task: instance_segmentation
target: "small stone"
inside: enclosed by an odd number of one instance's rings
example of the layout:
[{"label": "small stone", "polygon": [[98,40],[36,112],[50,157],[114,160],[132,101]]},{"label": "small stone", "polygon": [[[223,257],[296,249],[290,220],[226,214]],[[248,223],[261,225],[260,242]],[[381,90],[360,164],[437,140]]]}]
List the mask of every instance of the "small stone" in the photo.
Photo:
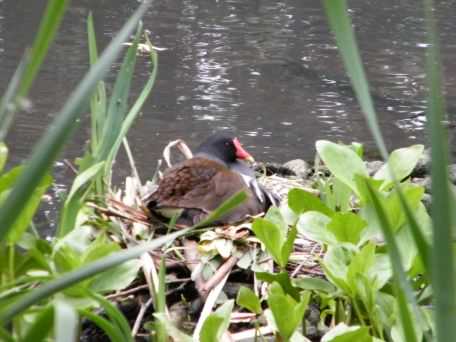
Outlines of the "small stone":
[{"label": "small stone", "polygon": [[423,177],[428,174],[429,174],[430,170],[431,160],[431,154],[430,147],[423,152],[423,156],[419,159],[416,165],[411,174],[412,177]]},{"label": "small stone", "polygon": [[311,166],[305,161],[301,159],[295,159],[287,162],[283,165],[284,167],[289,169],[293,171],[296,175],[297,176],[306,179],[310,175],[311,171]]},{"label": "small stone", "polygon": [[382,167],[384,163],[383,162],[379,160],[374,160],[376,161],[371,161],[366,163],[366,167],[369,175],[372,176]]}]

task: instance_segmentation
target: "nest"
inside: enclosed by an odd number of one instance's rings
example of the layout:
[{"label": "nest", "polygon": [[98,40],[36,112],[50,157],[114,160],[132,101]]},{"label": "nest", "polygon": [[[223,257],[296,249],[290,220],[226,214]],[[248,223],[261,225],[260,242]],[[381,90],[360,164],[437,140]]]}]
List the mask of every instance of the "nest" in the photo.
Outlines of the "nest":
[{"label": "nest", "polygon": [[[157,288],[158,280],[157,270],[162,259],[166,268],[166,275],[168,316],[181,329],[189,331],[200,329],[199,323],[211,312],[213,306],[220,298],[235,297],[240,286],[246,286],[253,289],[260,297],[266,294],[266,286],[256,279],[254,271],[262,270],[269,272],[278,271],[271,258],[251,230],[253,217],[237,225],[229,226],[218,226],[195,230],[192,235],[175,241],[159,250],[141,256],[143,264],[143,273],[130,288],[108,295],[109,299],[121,303],[131,300],[136,301],[138,308],[132,323],[135,336],[147,335],[142,324],[143,320],[153,303],[150,289]],[[131,246],[143,241],[162,235],[177,228],[152,220],[145,201],[156,188],[161,175],[161,162],[159,162],[153,180],[142,183],[129,152],[133,175],[125,179],[125,189],[108,194],[105,208],[95,204],[91,204],[103,218],[119,229],[111,235],[112,239],[125,246]],[[294,249],[290,257],[287,269],[291,278],[302,277],[323,277],[318,261],[322,256],[322,246],[299,235],[294,242]],[[265,172],[257,178],[266,189],[277,193],[284,203],[289,189],[300,188],[316,193],[311,187],[312,181],[289,175],[269,174]],[[254,335],[254,329],[248,324],[255,319],[255,315],[242,312],[233,312],[231,322],[236,332],[230,334],[231,340],[239,341]],[[193,154],[182,139],[169,143],[163,153],[163,159],[169,168],[172,164],[171,148],[176,147],[185,158],[191,158]],[[263,333],[272,333],[269,326],[264,326]]]}]

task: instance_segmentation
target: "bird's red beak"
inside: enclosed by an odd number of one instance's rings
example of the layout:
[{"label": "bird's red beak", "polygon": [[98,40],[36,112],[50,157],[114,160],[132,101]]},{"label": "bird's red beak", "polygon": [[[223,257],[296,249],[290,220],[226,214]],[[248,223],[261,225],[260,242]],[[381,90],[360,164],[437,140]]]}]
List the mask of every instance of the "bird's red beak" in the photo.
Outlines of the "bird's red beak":
[{"label": "bird's red beak", "polygon": [[240,142],[237,138],[234,138],[233,141],[236,151],[236,155],[237,159],[248,160],[246,161],[254,162],[254,158],[243,148]]}]

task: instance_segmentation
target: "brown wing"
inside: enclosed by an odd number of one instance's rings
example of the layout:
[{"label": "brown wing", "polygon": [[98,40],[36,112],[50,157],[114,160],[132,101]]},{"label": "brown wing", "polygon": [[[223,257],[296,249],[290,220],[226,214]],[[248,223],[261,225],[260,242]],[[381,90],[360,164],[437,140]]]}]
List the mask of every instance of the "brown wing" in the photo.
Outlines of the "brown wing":
[{"label": "brown wing", "polygon": [[166,171],[163,178],[160,182],[157,190],[151,197],[151,207],[160,208],[176,208],[195,209],[207,214],[216,208],[233,195],[242,190],[246,191],[248,197],[245,202],[223,217],[220,221],[226,223],[231,223],[241,220],[247,215],[254,215],[264,211],[264,206],[258,200],[247,186],[241,176],[236,172],[232,171],[223,165],[215,161],[203,158],[192,158],[181,163]]}]

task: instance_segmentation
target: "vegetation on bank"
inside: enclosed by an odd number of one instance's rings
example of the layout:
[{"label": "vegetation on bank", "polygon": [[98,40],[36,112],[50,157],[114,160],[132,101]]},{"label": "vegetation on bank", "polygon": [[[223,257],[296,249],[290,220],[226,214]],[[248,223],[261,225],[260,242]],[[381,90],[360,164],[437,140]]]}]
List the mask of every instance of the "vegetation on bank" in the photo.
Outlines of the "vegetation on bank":
[{"label": "vegetation on bank", "polygon": [[[151,226],[144,213],[141,200],[154,187],[154,180],[141,184],[125,136],[153,86],[157,68],[157,55],[139,23],[150,2],[141,4],[101,55],[98,54],[92,19],[88,18],[88,34],[91,68],[70,96],[26,163],[7,171],[3,170],[9,152],[3,143],[0,147],[0,244],[5,256],[0,260],[0,339],[35,341],[41,340],[74,341],[90,321],[113,341],[129,341],[140,335],[159,341],[176,340],[218,341],[227,336],[228,329],[239,340],[248,336],[258,341],[270,333],[283,341],[305,341],[310,338],[325,341],[451,341],[454,334],[454,290],[452,236],[454,198],[447,171],[448,149],[447,133],[441,123],[445,117],[437,36],[432,11],[432,1],[424,0],[430,43],[427,71],[430,89],[428,119],[431,140],[432,212],[431,217],[422,203],[424,188],[410,181],[410,174],[423,153],[423,146],[417,145],[387,153],[377,120],[344,0],[325,0],[324,5],[359,102],[385,164],[373,176],[367,172],[360,144],[344,145],[321,140],[315,144],[318,154],[313,179],[314,189],[297,188],[290,191],[280,208],[272,208],[264,217],[233,227],[175,229],[174,220],[164,227]],[[85,153],[77,162],[78,173],[64,201],[55,238],[49,241],[39,236],[33,225],[33,217],[46,190],[52,182],[51,167],[76,127],[78,119],[89,108],[91,115],[91,137]],[[15,114],[20,109],[62,18],[68,1],[50,0],[34,45],[23,58],[0,104],[0,140],[4,139]],[[127,179],[125,192],[114,191],[111,183],[112,163],[123,144],[132,162],[133,176]],[[144,44],[151,72],[142,92],[132,103],[129,92],[140,43]],[[134,38],[126,52],[112,91],[109,95],[102,80],[132,33]],[[175,294],[187,294],[187,284],[195,284],[196,309],[177,315],[172,305],[192,298],[176,298]],[[139,311],[130,322],[120,309],[131,294],[139,305]],[[245,195],[241,192],[213,213],[206,224],[242,202]],[[223,292],[230,276],[243,284],[227,297]],[[302,270],[310,255],[320,269],[312,274]],[[191,251],[198,265],[185,264]]]}]

